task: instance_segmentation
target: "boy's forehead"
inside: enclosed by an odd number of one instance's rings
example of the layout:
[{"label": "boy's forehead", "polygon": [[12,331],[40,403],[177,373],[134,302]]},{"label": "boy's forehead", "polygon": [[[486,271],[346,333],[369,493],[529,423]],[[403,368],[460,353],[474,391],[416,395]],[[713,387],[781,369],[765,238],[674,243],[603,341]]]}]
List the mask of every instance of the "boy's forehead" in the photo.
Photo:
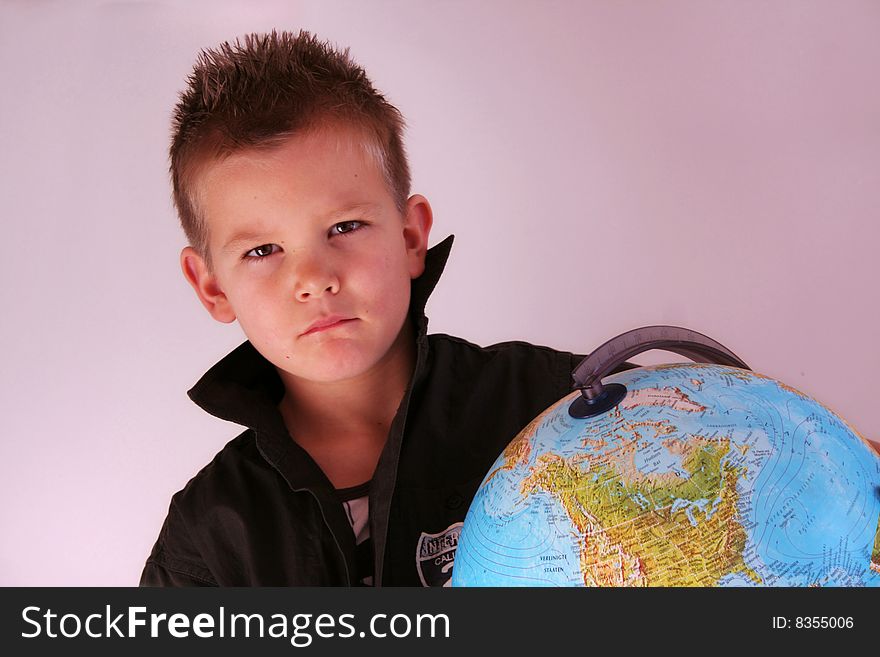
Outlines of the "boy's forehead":
[{"label": "boy's forehead", "polygon": [[[358,209],[368,209],[383,203],[393,203],[374,144],[363,131],[345,127],[326,127],[291,136],[267,146],[241,149],[224,156],[203,162],[194,180],[196,200],[209,233],[227,233],[228,224],[252,223],[260,217],[253,216],[277,201],[287,202],[316,215],[330,215]],[[228,235],[213,235],[225,241]]]}]

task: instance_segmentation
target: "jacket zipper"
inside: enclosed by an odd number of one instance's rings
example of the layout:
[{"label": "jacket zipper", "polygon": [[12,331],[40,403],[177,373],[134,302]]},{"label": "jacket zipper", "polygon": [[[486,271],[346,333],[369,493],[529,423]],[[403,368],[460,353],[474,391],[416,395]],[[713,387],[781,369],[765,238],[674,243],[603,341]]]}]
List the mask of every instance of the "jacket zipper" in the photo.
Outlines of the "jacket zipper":
[{"label": "jacket zipper", "polygon": [[[390,495],[387,506],[383,508],[385,522],[382,533],[381,554],[376,550],[374,557],[374,587],[383,587],[385,554],[387,550],[387,541],[390,516],[390,508],[396,486],[402,443],[406,428],[409,411],[409,406],[417,378],[423,365],[423,361],[426,357],[427,343],[426,327],[417,323],[416,330],[417,350],[415,367],[401,407],[402,419],[400,429],[397,435],[398,443],[391,473],[391,482]],[[420,336],[424,339],[425,347],[420,342]],[[374,537],[374,549],[378,546]]]}]

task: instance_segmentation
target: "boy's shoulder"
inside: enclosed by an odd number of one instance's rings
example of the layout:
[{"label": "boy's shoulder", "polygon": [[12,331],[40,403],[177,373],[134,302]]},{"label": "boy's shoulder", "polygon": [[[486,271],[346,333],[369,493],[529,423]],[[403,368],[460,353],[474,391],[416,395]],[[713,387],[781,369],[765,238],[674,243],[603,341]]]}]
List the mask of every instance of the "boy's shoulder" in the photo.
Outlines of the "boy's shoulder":
[{"label": "boy's shoulder", "polygon": [[570,384],[572,371],[584,357],[566,350],[562,350],[518,340],[505,341],[485,346],[481,346],[460,337],[442,333],[435,333],[428,336],[434,366],[439,368],[450,367],[458,370],[469,369],[475,375],[483,374],[490,375],[499,368],[508,371],[522,371],[527,378],[532,378],[526,373],[536,368],[546,374],[547,370],[552,371],[562,381]]},{"label": "boy's shoulder", "polygon": [[[428,370],[425,376],[433,398],[450,403],[449,394],[456,399],[456,404],[485,403],[491,400],[493,407],[507,409],[516,408],[509,416],[524,424],[533,419],[527,415],[542,410],[549,404],[557,401],[574,390],[573,372],[584,359],[584,355],[518,340],[506,341],[483,347],[456,336],[439,333],[429,335],[430,353]],[[617,373],[639,366],[628,361],[617,366],[611,373]]]},{"label": "boy's shoulder", "polygon": [[511,355],[524,354],[542,354],[548,357],[556,357],[560,355],[573,356],[572,352],[519,340],[512,340],[500,342],[485,346],[479,345],[459,336],[442,333],[433,333],[428,335],[430,342],[438,344],[450,344],[465,350],[489,354],[507,354]]}]

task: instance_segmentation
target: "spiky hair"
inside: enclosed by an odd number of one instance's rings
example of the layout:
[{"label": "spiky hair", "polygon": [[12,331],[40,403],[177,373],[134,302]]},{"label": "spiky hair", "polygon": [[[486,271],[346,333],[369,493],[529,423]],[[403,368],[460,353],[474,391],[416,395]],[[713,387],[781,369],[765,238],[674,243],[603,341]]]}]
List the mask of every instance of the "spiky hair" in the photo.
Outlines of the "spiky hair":
[{"label": "spiky hair", "polygon": [[391,193],[399,210],[404,211],[410,188],[410,174],[403,143],[404,122],[401,113],[375,89],[363,69],[350,58],[348,49],[340,50],[306,31],[297,33],[273,31],[267,34],[249,34],[200,53],[174,110],[170,154],[170,168],[174,202],[184,231],[190,244],[210,263],[205,218],[200,211],[194,181],[203,166],[244,149],[269,148],[302,131],[318,127],[328,122],[339,121],[361,128],[366,138],[365,148],[376,156]]}]

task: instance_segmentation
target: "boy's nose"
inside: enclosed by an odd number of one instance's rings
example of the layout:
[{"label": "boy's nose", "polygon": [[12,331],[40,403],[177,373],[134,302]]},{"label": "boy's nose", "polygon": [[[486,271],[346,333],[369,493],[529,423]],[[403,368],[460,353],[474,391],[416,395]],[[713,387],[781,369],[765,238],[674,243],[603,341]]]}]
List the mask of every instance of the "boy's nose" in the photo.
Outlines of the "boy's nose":
[{"label": "boy's nose", "polygon": [[325,263],[317,259],[312,258],[310,262],[301,262],[296,275],[294,296],[299,301],[306,301],[311,298],[319,298],[326,292],[332,294],[339,293],[339,279]]}]

